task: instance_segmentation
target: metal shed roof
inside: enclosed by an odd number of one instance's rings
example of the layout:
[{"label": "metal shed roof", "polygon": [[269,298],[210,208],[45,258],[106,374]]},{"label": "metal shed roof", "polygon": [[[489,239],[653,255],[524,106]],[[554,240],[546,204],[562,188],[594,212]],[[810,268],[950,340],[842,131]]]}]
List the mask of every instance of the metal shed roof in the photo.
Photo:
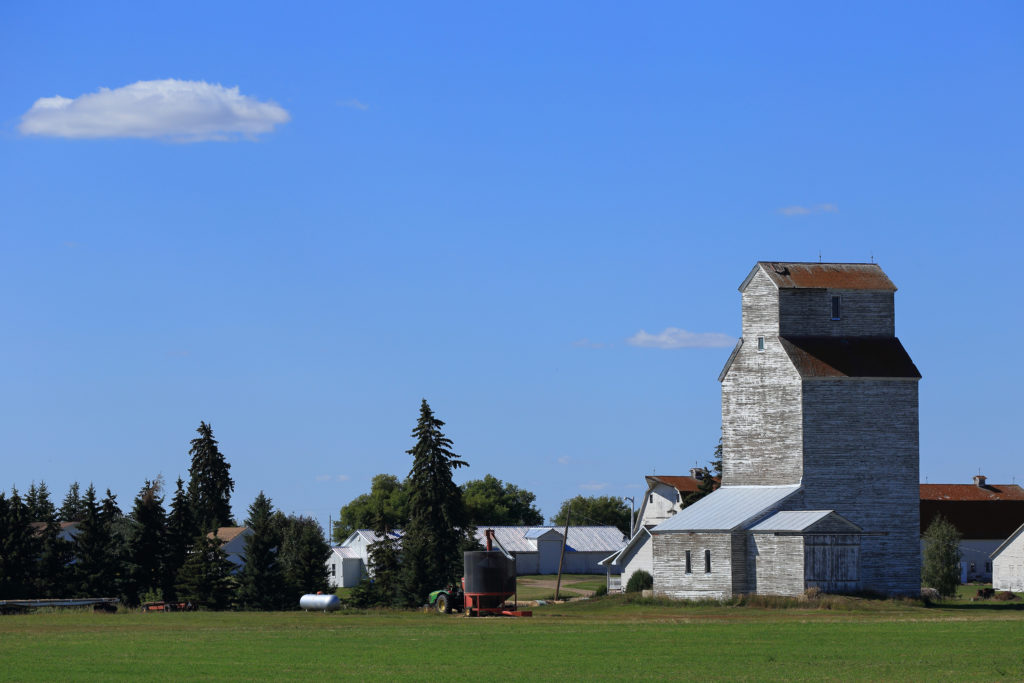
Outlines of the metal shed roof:
[{"label": "metal shed roof", "polygon": [[861,528],[840,515],[833,510],[818,510],[816,511],[787,511],[777,512],[748,529],[753,532],[798,532],[805,531],[832,514],[853,529]]},{"label": "metal shed roof", "polygon": [[[569,526],[566,551],[579,552],[603,552],[612,553],[622,548],[626,544],[626,539],[620,530],[612,526]],[[484,537],[485,529],[494,529],[497,542],[508,552],[537,552],[535,538],[554,529],[560,537],[565,527],[495,526],[478,526],[476,536],[477,540],[483,545],[485,541]]]},{"label": "metal shed roof", "polygon": [[686,531],[730,531],[743,528],[771,511],[773,507],[800,489],[799,484],[785,486],[723,486],[652,529],[652,534]]},{"label": "metal shed roof", "polygon": [[758,268],[763,269],[779,289],[796,288],[896,291],[896,287],[877,264],[867,263],[762,262],[758,262],[754,268],[741,285],[740,290],[744,289]]}]

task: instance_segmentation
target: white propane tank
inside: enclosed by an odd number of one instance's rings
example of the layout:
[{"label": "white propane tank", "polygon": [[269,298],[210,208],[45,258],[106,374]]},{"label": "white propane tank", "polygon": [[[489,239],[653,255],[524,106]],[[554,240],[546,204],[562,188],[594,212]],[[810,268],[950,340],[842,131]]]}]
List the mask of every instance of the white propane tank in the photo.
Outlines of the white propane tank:
[{"label": "white propane tank", "polygon": [[330,594],[307,594],[301,596],[299,604],[301,608],[307,611],[313,610],[326,612],[340,609],[340,600],[336,595]]}]

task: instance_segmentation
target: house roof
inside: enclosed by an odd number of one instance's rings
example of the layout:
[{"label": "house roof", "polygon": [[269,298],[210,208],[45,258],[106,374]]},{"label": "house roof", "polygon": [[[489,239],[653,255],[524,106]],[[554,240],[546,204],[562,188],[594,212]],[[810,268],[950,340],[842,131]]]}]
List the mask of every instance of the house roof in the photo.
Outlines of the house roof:
[{"label": "house roof", "polygon": [[220,527],[214,532],[210,532],[207,534],[207,538],[214,538],[214,536],[226,544],[230,542],[250,528],[242,525],[238,527]]},{"label": "house roof", "polygon": [[849,337],[779,336],[780,342],[797,370],[803,378],[828,377],[868,377],[921,379],[920,373],[897,338],[875,337]]},{"label": "house roof", "polygon": [[766,262],[758,262],[739,288],[742,292],[760,267],[780,289],[804,288],[850,290],[896,291],[896,287],[877,264],[860,263]]},{"label": "house roof", "polygon": [[336,546],[331,548],[332,552],[336,555],[342,558],[360,558],[360,556],[353,548],[344,546]]},{"label": "house roof", "polygon": [[[70,533],[78,530],[80,522],[74,521],[64,521],[57,523],[60,532],[66,532]],[[33,533],[39,534],[46,530],[47,524],[46,522],[32,522],[28,525],[33,529]]]},{"label": "house roof", "polygon": [[652,529],[653,534],[670,532],[689,531],[729,531],[744,528],[748,524],[757,521],[785,499],[799,490],[800,485],[786,486],[723,486]]},{"label": "house roof", "polygon": [[702,480],[691,476],[677,476],[647,475],[645,478],[649,487],[653,487],[657,483],[662,483],[672,487],[681,492],[694,492],[698,491]]},{"label": "house roof", "polygon": [[749,530],[753,532],[802,532],[810,529],[830,517],[835,521],[839,521],[841,526],[849,527],[850,531],[860,532],[862,528],[832,510],[818,510],[816,511],[784,511],[775,513],[754,525]]},{"label": "house roof", "polygon": [[943,501],[1007,501],[1011,500],[1024,501],[1024,488],[1015,484],[996,484],[981,486],[973,484],[920,484],[920,500]]},{"label": "house roof", "polygon": [[[626,541],[621,531],[613,526],[569,526],[566,550],[570,552],[613,552],[622,548]],[[564,527],[545,526],[541,527],[519,526],[479,526],[476,533],[477,542],[485,545],[485,532],[488,528],[494,530],[497,543],[508,552],[536,552],[535,538],[553,530],[561,537]]]},{"label": "house roof", "polygon": [[[376,532],[370,529],[357,529],[346,541],[346,545],[350,539],[351,541],[353,536],[359,536],[368,544],[378,542],[384,538]],[[388,532],[389,536],[394,539],[401,539],[404,535],[404,531],[400,530],[393,530]]]},{"label": "house roof", "polygon": [[651,535],[650,531],[642,525],[639,530],[629,540],[623,548],[605,558],[598,562],[599,565],[605,566],[617,564],[619,559],[629,552],[635,546],[639,543],[646,541]]},{"label": "house roof", "polygon": [[997,549],[990,554],[990,558],[994,559],[1007,547],[1024,532],[1024,524],[1023,524],[1015,530]]}]

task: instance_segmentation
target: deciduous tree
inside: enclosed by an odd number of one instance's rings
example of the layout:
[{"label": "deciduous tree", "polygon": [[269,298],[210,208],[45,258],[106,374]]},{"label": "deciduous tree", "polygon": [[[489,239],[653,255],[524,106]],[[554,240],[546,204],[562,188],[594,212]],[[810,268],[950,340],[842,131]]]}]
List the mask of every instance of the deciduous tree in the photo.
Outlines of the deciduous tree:
[{"label": "deciduous tree", "polygon": [[334,523],[333,538],[336,543],[341,543],[356,530],[374,528],[380,515],[384,515],[386,524],[391,528],[404,528],[408,521],[408,501],[409,497],[406,483],[399,480],[396,476],[388,474],[379,474],[372,478],[370,493],[362,494],[340,509],[340,519]]},{"label": "deciduous tree", "polygon": [[471,523],[478,526],[489,525],[501,526],[524,525],[532,526],[543,524],[543,516],[534,504],[536,497],[532,492],[520,488],[510,483],[506,484],[488,473],[483,479],[469,481],[460,486],[468,518]]},{"label": "deciduous tree", "polygon": [[621,498],[610,496],[586,496],[579,495],[562,503],[558,513],[552,520],[555,525],[564,525],[570,506],[572,511],[571,522],[575,525],[581,525],[614,526],[621,530],[624,535],[628,535],[630,523],[630,509]]},{"label": "deciduous tree", "polygon": [[954,525],[940,515],[936,516],[923,535],[924,545],[922,575],[922,585],[936,589],[942,597],[956,595],[956,589],[960,582],[960,572],[959,565],[961,557],[960,545],[961,535]]}]

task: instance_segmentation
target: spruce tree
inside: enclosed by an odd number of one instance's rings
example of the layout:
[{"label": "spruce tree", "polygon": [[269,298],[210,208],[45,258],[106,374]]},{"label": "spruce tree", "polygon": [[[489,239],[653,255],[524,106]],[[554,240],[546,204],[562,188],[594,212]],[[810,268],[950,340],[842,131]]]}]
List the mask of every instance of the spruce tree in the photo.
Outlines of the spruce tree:
[{"label": "spruce tree", "polygon": [[12,488],[11,494],[8,499],[0,492],[0,599],[31,598],[33,572],[39,549],[37,540],[30,522],[28,508],[20,496],[16,488]]},{"label": "spruce tree", "polygon": [[239,586],[238,603],[243,609],[266,610],[279,609],[286,606],[285,585],[283,572],[278,559],[281,542],[278,526],[274,522],[274,512],[271,500],[261,491],[249,508],[245,525],[253,531],[244,538],[244,548],[245,563],[238,576]]},{"label": "spruce tree", "polygon": [[72,595],[71,570],[74,559],[73,544],[60,537],[61,528],[59,523],[51,518],[39,536],[40,552],[34,575],[34,595],[40,598],[64,598]]},{"label": "spruce tree", "polygon": [[399,541],[389,524],[389,517],[382,508],[373,527],[377,540],[369,545],[368,551],[369,567],[373,577],[373,589],[361,600],[387,606],[398,606],[406,602],[403,591]]},{"label": "spruce tree", "polygon": [[295,606],[303,593],[329,592],[328,571],[326,563],[331,551],[319,523],[311,518],[299,516],[288,516],[286,530],[283,535],[280,556],[280,560],[284,574],[286,590],[283,604],[288,607]]},{"label": "spruce tree", "polygon": [[71,484],[58,513],[59,521],[70,522],[82,521],[85,512],[84,503],[80,495],[80,484],[76,481]]},{"label": "spruce tree", "polygon": [[195,523],[202,533],[213,531],[222,526],[234,526],[230,505],[230,497],[235,485],[230,476],[230,466],[219,450],[218,442],[214,439],[211,426],[202,421],[197,431],[199,436],[191,441],[188,495]]},{"label": "spruce tree", "polygon": [[408,480],[410,520],[403,539],[403,587],[407,604],[414,605],[421,604],[431,590],[454,581],[461,571],[462,559],[460,548],[469,531],[460,489],[452,480],[452,471],[468,464],[451,451],[452,443],[441,430],[445,423],[436,418],[425,398],[421,404],[420,417],[411,435],[417,440],[415,446],[407,452],[414,457]]},{"label": "spruce tree", "polygon": [[111,558],[113,547],[109,526],[103,516],[100,503],[97,499],[94,486],[90,484],[82,501],[84,512],[75,541],[74,588],[77,597],[113,597],[117,592],[116,579]]},{"label": "spruce tree", "polygon": [[50,496],[50,492],[44,480],[40,482],[39,486],[36,488],[34,500],[29,504],[30,514],[34,521],[48,523],[56,519],[56,510]]},{"label": "spruce tree", "polygon": [[163,506],[162,483],[159,477],[155,481],[146,480],[142,488],[134,501],[131,514],[132,526],[127,545],[127,580],[125,593],[128,604],[137,604],[139,596],[147,593],[160,595],[162,600],[166,584],[165,567],[168,552],[167,533],[167,517]]},{"label": "spruce tree", "polygon": [[196,538],[186,561],[179,571],[175,587],[178,600],[191,603],[195,607],[201,607],[218,610],[227,608],[230,603],[234,586],[234,581],[231,574],[234,566],[221,547],[222,543],[218,538],[207,535]]},{"label": "spruce tree", "polygon": [[171,602],[177,602],[175,584],[178,572],[186,560],[188,551],[195,538],[200,534],[193,520],[191,507],[184,489],[183,480],[179,477],[176,483],[176,489],[168,516],[166,537],[167,545],[163,587],[165,600]]}]

